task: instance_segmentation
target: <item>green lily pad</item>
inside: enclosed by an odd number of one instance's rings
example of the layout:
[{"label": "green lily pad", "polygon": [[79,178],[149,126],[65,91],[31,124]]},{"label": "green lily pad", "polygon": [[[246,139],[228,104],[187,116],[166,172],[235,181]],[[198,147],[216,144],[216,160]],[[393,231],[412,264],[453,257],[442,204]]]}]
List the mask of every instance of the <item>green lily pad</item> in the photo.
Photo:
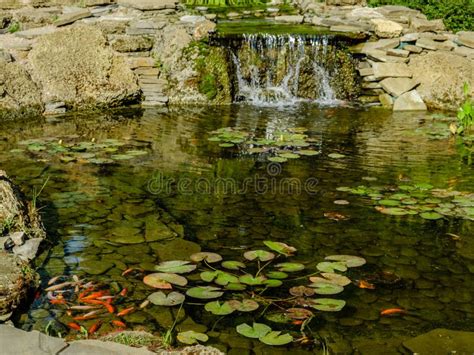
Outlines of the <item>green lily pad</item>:
[{"label": "green lily pad", "polygon": [[254,148],[249,148],[247,151],[248,153],[253,154],[263,153],[267,151],[267,149],[260,147],[252,147]]},{"label": "green lily pad", "polygon": [[309,150],[299,150],[294,153],[305,156],[313,156],[318,155],[321,153],[318,151],[311,150],[307,149]]},{"label": "green lily pad", "polygon": [[229,302],[224,302],[222,303],[218,301],[213,301],[208,303],[204,306],[205,310],[215,315],[227,315],[233,313],[235,309],[234,309]]},{"label": "green lily pad", "polygon": [[278,155],[280,156],[279,157],[286,159],[297,159],[301,157],[297,154],[291,153],[282,153]]},{"label": "green lily pad", "polygon": [[291,256],[297,249],[284,243],[281,242],[267,241],[262,242],[270,249],[280,254],[287,256]]},{"label": "green lily pad", "polygon": [[315,289],[315,293],[318,294],[327,295],[331,295],[340,293],[345,289],[341,286],[333,283],[323,282],[316,282],[309,285],[309,286]]},{"label": "green lily pad", "polygon": [[144,277],[143,281],[146,285],[157,288],[169,288],[167,287],[163,287],[163,282],[180,286],[187,286],[187,279],[179,275],[171,273],[152,273]]},{"label": "green lily pad", "polygon": [[424,218],[422,219],[433,220],[437,220],[443,218],[443,215],[440,214],[436,212],[422,212],[424,213],[420,213],[420,217]]},{"label": "green lily pad", "polygon": [[309,277],[310,281],[314,283],[318,282],[322,282],[331,283],[341,286],[346,286],[350,284],[351,280],[347,277],[346,276],[335,273],[322,273],[321,276],[323,277]]},{"label": "green lily pad", "polygon": [[175,260],[173,261],[169,261],[163,262],[156,266],[155,265],[155,270],[160,271],[166,273],[174,273],[179,274],[188,273],[195,270],[197,266],[195,265],[187,265],[191,263],[188,261]]},{"label": "green lily pad", "polygon": [[329,298],[317,298],[319,299],[314,299],[310,300],[310,305],[311,307],[321,311],[325,311],[336,312],[342,310],[346,303],[344,300],[341,300]]},{"label": "green lily pad", "polygon": [[189,331],[181,332],[177,334],[177,338],[181,343],[189,345],[195,344],[200,342],[204,342],[208,341],[208,337],[206,334],[197,332],[191,330]]},{"label": "green lily pad", "polygon": [[288,274],[284,272],[278,271],[269,271],[271,272],[266,273],[266,277],[273,279],[284,279],[288,278]]},{"label": "green lily pad", "polygon": [[289,289],[289,293],[294,296],[300,297],[307,296],[311,296],[315,294],[315,290],[312,288],[311,288],[304,286],[295,286]]},{"label": "green lily pad", "polygon": [[245,275],[239,277],[240,284],[241,283],[248,285],[253,286],[263,285],[266,280],[267,279],[263,276],[254,277],[253,275],[249,274],[245,274]]},{"label": "green lily pad", "polygon": [[234,144],[232,143],[221,143],[220,142],[219,147],[227,148],[234,147]]},{"label": "green lily pad", "polygon": [[218,262],[222,260],[222,256],[216,253],[206,252],[197,252],[199,253],[195,253],[190,256],[190,259],[195,262],[199,262],[204,260],[208,263],[214,263]]},{"label": "green lily pad", "polygon": [[131,155],[121,154],[115,154],[117,155],[113,155],[112,154],[111,159],[116,160],[129,160],[134,158],[135,157]]},{"label": "green lily pad", "polygon": [[246,289],[246,285],[239,283],[230,283],[226,285],[225,284],[225,289],[233,291],[242,291]]},{"label": "green lily pad", "polygon": [[263,250],[252,250],[254,251],[249,251],[244,253],[243,256],[248,260],[252,261],[256,259],[257,259],[263,262],[271,260],[275,258],[275,256],[273,253]]},{"label": "green lily pad", "polygon": [[238,261],[225,261],[220,265],[225,268],[231,270],[238,270],[242,268],[244,268],[247,266],[243,263]]},{"label": "green lily pad", "polygon": [[389,215],[399,216],[403,216],[408,214],[407,210],[406,210],[402,208],[394,207],[390,207],[392,208],[384,208],[380,210],[381,213]]},{"label": "green lily pad", "polygon": [[127,152],[126,150],[126,155],[133,156],[138,156],[147,155],[148,153],[147,151],[139,150],[128,150]]},{"label": "green lily pad", "polygon": [[328,154],[328,158],[329,157],[333,159],[341,159],[346,157],[345,155],[337,153],[330,153],[332,154]]},{"label": "green lily pad", "polygon": [[279,271],[286,272],[297,272],[302,270],[305,268],[303,264],[299,263],[289,262],[283,262],[285,263],[280,263],[275,265],[275,267],[279,269]]},{"label": "green lily pad", "polygon": [[211,271],[201,272],[200,276],[202,280],[207,282],[211,282],[213,281],[219,285],[224,286],[230,283],[239,283],[239,279],[235,276],[225,272],[217,270],[218,271]]},{"label": "green lily pad", "polygon": [[314,316],[313,312],[307,309],[303,308],[291,308],[286,310],[286,314],[287,314],[289,318],[296,320],[302,320],[307,319]]},{"label": "green lily pad", "polygon": [[220,288],[209,286],[198,286],[200,287],[195,287],[188,289],[186,293],[188,296],[200,299],[209,299],[221,297],[224,293]]},{"label": "green lily pad", "polygon": [[182,294],[178,292],[172,292],[167,295],[163,291],[159,291],[153,293],[148,296],[148,300],[152,303],[156,305],[163,306],[175,306],[180,304],[184,302],[185,298],[186,297]]},{"label": "green lily pad", "polygon": [[[325,257],[325,260],[336,261],[344,263],[347,267],[359,267],[365,264],[366,264],[366,260],[363,258],[358,256],[346,255],[333,255]],[[346,271],[344,270],[338,270],[341,271]]]},{"label": "green lily pad", "polygon": [[234,309],[238,311],[245,312],[250,312],[254,311],[259,308],[259,305],[255,300],[245,299],[241,301],[236,300],[232,300],[228,301],[229,305]]},{"label": "green lily pad", "polygon": [[347,270],[347,267],[345,263],[341,262],[321,262],[316,265],[317,269],[323,272],[333,273],[335,270],[343,272]]},{"label": "green lily pad", "polygon": [[284,283],[280,280],[272,279],[268,279],[264,281],[264,285],[267,287],[279,287]]},{"label": "green lily pad", "polygon": [[61,162],[66,163],[73,162],[77,160],[76,157],[68,156],[62,156],[59,158]]},{"label": "green lily pad", "polygon": [[267,345],[278,346],[284,345],[292,342],[293,341],[293,337],[289,334],[283,334],[282,335],[280,331],[272,331],[270,332],[264,336],[259,338],[260,339],[258,340]]},{"label": "green lily pad", "polygon": [[383,199],[384,200],[379,200],[378,203],[383,206],[398,206],[402,203],[401,202],[397,200]]},{"label": "green lily pad", "polygon": [[270,162],[281,163],[287,162],[287,159],[282,157],[276,156],[274,157],[268,157],[268,159]]},{"label": "green lily pad", "polygon": [[272,331],[271,327],[261,323],[255,323],[254,321],[253,326],[249,326],[248,324],[244,323],[237,326],[236,329],[237,333],[238,333],[246,337],[251,338],[259,339],[259,338],[263,337]]}]

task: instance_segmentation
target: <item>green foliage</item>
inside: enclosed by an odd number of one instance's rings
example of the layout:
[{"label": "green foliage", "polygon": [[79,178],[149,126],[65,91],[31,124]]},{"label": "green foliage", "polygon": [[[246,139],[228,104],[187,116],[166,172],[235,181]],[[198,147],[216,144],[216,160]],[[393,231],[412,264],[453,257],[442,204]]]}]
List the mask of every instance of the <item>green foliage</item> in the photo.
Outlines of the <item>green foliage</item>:
[{"label": "green foliage", "polygon": [[449,30],[456,31],[466,30],[470,31],[474,30],[474,2],[471,0],[369,0],[368,4],[373,7],[387,5],[402,5],[419,10],[426,15],[430,19],[443,19],[445,25]]},{"label": "green foliage", "polygon": [[9,33],[13,33],[17,32],[21,30],[21,26],[19,22],[12,22],[7,29]]},{"label": "green foliage", "polygon": [[459,108],[457,116],[458,121],[458,125],[457,132],[461,134],[470,129],[470,128],[474,123],[474,101],[470,97],[470,88],[468,83],[465,83],[463,88],[465,100],[461,107]]},{"label": "green foliage", "polygon": [[185,2],[187,6],[195,6],[218,7],[242,7],[246,8],[260,6],[266,3],[265,1],[255,0],[186,0]]},{"label": "green foliage", "polygon": [[217,95],[217,82],[215,77],[211,74],[206,74],[204,75],[203,75],[199,83],[199,92],[205,95],[210,100],[214,99]]}]

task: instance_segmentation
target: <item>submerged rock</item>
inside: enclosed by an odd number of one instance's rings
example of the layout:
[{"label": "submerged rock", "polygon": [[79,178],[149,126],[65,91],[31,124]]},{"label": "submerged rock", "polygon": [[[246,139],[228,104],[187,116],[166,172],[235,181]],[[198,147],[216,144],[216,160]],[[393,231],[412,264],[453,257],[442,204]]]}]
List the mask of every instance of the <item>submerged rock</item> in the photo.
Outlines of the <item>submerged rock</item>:
[{"label": "submerged rock", "polygon": [[411,353],[426,354],[444,354],[453,353],[466,354],[471,353],[474,348],[474,333],[472,332],[443,329],[434,329],[434,330],[403,342],[404,347],[408,349]]}]

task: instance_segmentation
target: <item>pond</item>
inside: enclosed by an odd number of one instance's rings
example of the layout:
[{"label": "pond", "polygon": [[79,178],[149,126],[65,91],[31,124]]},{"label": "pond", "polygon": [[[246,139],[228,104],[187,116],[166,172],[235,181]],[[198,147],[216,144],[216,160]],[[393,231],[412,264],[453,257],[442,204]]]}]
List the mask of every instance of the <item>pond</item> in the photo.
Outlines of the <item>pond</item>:
[{"label": "pond", "polygon": [[[1,123],[0,158],[3,168],[31,197],[35,194],[53,245],[41,258],[42,288],[31,305],[16,321],[23,328],[73,335],[76,331],[66,328],[69,317],[64,307],[51,303],[44,291],[50,278],[60,275],[75,275],[118,291],[128,289],[118,308],[136,307],[135,311],[121,318],[129,329],[143,329],[153,332],[165,332],[176,321],[176,331],[193,330],[209,334],[208,344],[226,350],[260,353],[303,353],[320,352],[323,347],[342,352],[398,353],[403,340],[439,327],[474,331],[474,239],[474,180],[471,167],[461,156],[448,132],[449,115],[420,113],[393,113],[375,108],[325,107],[305,103],[289,108],[258,108],[242,104],[221,108],[194,108],[132,109],[49,118],[40,117]],[[304,330],[305,339],[285,346],[273,347],[237,334],[235,327],[241,323],[266,322],[264,309],[221,318],[206,311],[201,300],[185,303],[183,307],[139,306],[155,290],[142,282],[143,275],[163,261],[188,259],[191,254],[202,250],[217,253],[227,260],[243,260],[242,253],[255,249],[265,249],[264,242],[269,240],[286,243],[298,250],[290,260],[303,264],[306,269],[294,275],[301,277],[317,272],[316,265],[329,255],[347,254],[366,258],[367,264],[347,271],[352,281],[337,297],[347,303],[340,312],[322,312],[313,309],[314,317]],[[242,145],[226,148],[211,139],[211,132],[227,126],[261,139],[277,139],[284,132],[305,132],[315,154],[279,163],[270,161],[260,150],[248,151]],[[299,339],[301,322],[291,322],[281,326],[271,325]],[[388,316],[381,315],[382,310],[399,308],[404,311]],[[110,332],[115,328],[105,321],[98,334]],[[267,290],[270,296],[286,291],[282,287]]]}]

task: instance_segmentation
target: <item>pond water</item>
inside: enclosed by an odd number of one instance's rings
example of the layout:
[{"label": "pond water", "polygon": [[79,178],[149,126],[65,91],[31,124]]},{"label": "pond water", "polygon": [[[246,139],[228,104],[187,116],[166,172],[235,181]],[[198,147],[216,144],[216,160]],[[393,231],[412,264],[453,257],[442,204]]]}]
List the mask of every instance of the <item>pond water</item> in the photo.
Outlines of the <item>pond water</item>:
[{"label": "pond water", "polygon": [[[315,312],[315,317],[304,332],[317,341],[313,345],[296,343],[286,347],[294,353],[320,352],[323,344],[342,353],[399,353],[403,340],[438,327],[474,331],[474,222],[473,203],[474,179],[471,167],[461,157],[452,138],[447,135],[448,120],[439,114],[412,113],[396,114],[382,110],[347,107],[325,107],[303,104],[290,108],[275,109],[238,105],[223,108],[137,109],[49,118],[32,118],[21,121],[0,123],[0,159],[3,169],[31,196],[44,185],[38,200],[53,245],[40,259],[44,263],[40,270],[44,288],[49,278],[59,275],[74,274],[119,290],[126,287],[129,291],[119,308],[137,306],[153,291],[134,273],[122,276],[123,271],[132,267],[151,271],[160,261],[185,259],[198,250],[220,253],[227,260],[242,260],[241,255],[252,248],[262,249],[264,240],[285,242],[298,250],[293,260],[304,264],[306,268],[299,276],[315,273],[317,262],[332,254],[347,254],[365,257],[367,264],[349,272],[353,282],[337,297],[348,302],[341,312]],[[241,150],[221,147],[208,139],[210,132],[223,127],[236,127],[267,139],[294,127],[305,127],[320,154],[293,159],[281,164],[272,163],[262,154],[246,154]],[[234,329],[240,323],[262,322],[261,311],[220,318],[193,304],[185,304],[178,317],[177,330],[208,331],[209,343],[223,350],[273,354],[288,351],[285,347],[271,347],[237,334]],[[60,306],[50,304],[43,291],[17,321],[22,328],[65,333],[68,316]],[[162,332],[172,325],[179,307],[149,306],[122,317],[128,328]],[[385,207],[373,208],[384,195],[400,193],[399,185],[417,190],[411,198],[425,201],[418,214],[397,216],[380,213]],[[379,196],[339,191],[360,186],[383,187]],[[458,210],[433,220],[422,218],[419,213],[441,208]],[[448,193],[435,189],[464,192],[463,198],[439,205]],[[386,317],[379,315],[382,309],[403,308],[407,313]],[[300,184],[291,192],[281,181],[291,178]],[[284,325],[297,339],[299,325]],[[231,185],[225,190],[216,182],[225,178]],[[111,331],[113,326],[103,323],[100,333]],[[362,280],[370,282],[375,288],[360,288]],[[335,200],[346,200],[350,204],[334,204]]]}]

